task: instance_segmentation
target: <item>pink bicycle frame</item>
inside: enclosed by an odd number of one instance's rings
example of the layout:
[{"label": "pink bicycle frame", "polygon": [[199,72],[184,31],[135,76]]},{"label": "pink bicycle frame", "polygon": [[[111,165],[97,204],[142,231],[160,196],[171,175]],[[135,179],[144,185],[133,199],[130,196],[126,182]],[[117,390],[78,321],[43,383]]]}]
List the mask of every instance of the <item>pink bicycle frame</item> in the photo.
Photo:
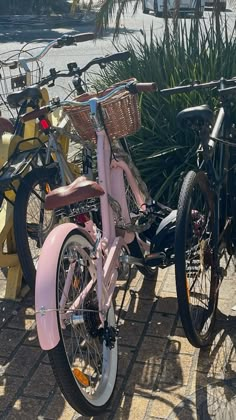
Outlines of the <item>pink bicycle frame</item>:
[{"label": "pink bicycle frame", "polygon": [[[122,221],[126,224],[130,224],[130,219],[126,196],[125,186],[123,172],[125,172],[129,184],[133,192],[137,203],[140,207],[144,205],[144,198],[138,187],[136,180],[127,164],[121,159],[111,159],[111,150],[109,141],[104,128],[96,129],[97,137],[97,159],[99,182],[105,193],[100,197],[102,225],[102,236],[98,244],[96,251],[95,268],[96,272],[86,289],[88,291],[97,281],[97,292],[100,318],[102,325],[106,317],[107,312],[111,304],[112,297],[116,283],[118,273],[119,259],[122,247],[126,247],[134,238],[134,232],[125,232],[124,237],[116,236],[116,231],[113,211],[109,201],[109,196],[116,200],[121,206]],[[35,298],[37,327],[38,335],[41,347],[46,350],[54,348],[59,343],[59,337],[58,320],[56,310],[56,277],[57,273],[56,258],[54,258],[54,264],[48,264],[48,255],[58,255],[66,236],[72,231],[77,229],[88,236],[88,232],[74,224],[67,223],[57,227],[50,233],[43,246],[42,252],[39,261],[36,279],[36,300]],[[75,300],[67,312],[68,313],[79,307],[85,297],[83,291]],[[69,289],[72,274],[72,270],[69,270],[65,283],[64,289],[66,297]],[[62,319],[60,315],[62,328],[63,326],[63,319],[67,316],[64,314]],[[60,305],[65,305],[63,298]]]}]

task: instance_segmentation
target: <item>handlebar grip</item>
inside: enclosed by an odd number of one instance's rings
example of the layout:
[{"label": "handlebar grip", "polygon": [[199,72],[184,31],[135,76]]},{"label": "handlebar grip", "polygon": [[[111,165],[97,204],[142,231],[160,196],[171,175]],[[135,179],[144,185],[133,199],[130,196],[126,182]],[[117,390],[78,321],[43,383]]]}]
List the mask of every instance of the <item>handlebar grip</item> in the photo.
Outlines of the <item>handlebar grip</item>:
[{"label": "handlebar grip", "polygon": [[45,106],[38,109],[32,111],[21,116],[20,118],[22,122],[26,122],[43,116],[49,112],[51,107]]},{"label": "handlebar grip", "polygon": [[95,34],[91,32],[91,34],[89,31],[88,33],[84,33],[75,35],[72,35],[72,37],[74,40],[74,42],[83,42],[93,40],[95,39]]},{"label": "handlebar grip", "polygon": [[116,53],[103,57],[102,63],[107,63],[115,61],[125,61],[129,59],[131,55],[129,51],[125,51]]},{"label": "handlebar grip", "polygon": [[157,84],[155,82],[151,82],[149,83],[136,83],[136,87],[137,93],[142,92],[153,92],[157,91]]},{"label": "handlebar grip", "polygon": [[83,42],[87,41],[92,40],[95,38],[95,34],[93,33],[81,33],[83,34],[69,35],[67,34],[62,36],[61,38],[58,38],[56,44],[52,47],[55,48],[60,48],[66,46],[70,46],[77,42]]}]

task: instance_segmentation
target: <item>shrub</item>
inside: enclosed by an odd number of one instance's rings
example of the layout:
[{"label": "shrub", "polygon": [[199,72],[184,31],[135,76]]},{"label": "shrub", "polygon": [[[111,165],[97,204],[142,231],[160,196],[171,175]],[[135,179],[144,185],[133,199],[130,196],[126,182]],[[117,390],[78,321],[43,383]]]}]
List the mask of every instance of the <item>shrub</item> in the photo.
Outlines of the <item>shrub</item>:
[{"label": "shrub", "polygon": [[[96,82],[99,87],[104,87],[118,81],[134,77],[139,81],[155,81],[160,89],[171,87],[181,83],[187,84],[196,81],[207,81],[218,79],[222,76],[231,77],[236,74],[236,52],[235,29],[230,35],[228,30],[227,21],[221,22],[221,33],[216,32],[213,20],[209,27],[197,20],[175,22],[175,31],[172,26],[167,28],[162,39],[158,39],[151,27],[150,36],[144,33],[138,37],[132,36],[122,46],[118,41],[114,45],[118,50],[127,49],[131,52],[131,59],[126,62],[114,63],[106,67],[101,76]],[[129,138],[134,159],[144,178],[149,186],[154,198],[175,206],[177,201],[179,190],[184,174],[191,168],[196,167],[196,152],[198,145],[193,132],[183,133],[176,127],[176,114],[186,107],[208,103],[214,110],[218,105],[217,95],[209,90],[187,94],[180,94],[169,97],[163,97],[160,93],[150,94],[143,94],[140,98],[140,103],[142,114],[142,129],[135,135]]]}]

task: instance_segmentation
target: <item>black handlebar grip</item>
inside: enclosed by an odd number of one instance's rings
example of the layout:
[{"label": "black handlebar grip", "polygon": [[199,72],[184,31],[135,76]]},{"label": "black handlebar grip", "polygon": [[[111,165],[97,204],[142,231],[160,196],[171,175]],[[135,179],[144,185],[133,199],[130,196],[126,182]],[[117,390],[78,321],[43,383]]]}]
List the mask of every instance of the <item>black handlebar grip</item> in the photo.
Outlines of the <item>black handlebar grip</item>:
[{"label": "black handlebar grip", "polygon": [[52,47],[54,48],[59,48],[72,45],[77,42],[82,42],[92,40],[95,38],[95,34],[93,33],[83,33],[81,34],[72,35],[66,34],[62,36],[63,37],[57,39],[57,43]]},{"label": "black handlebar grip", "polygon": [[102,63],[107,63],[115,61],[125,61],[129,59],[131,55],[129,51],[122,51],[124,52],[120,52],[109,55],[104,57],[102,61],[104,62]]},{"label": "black handlebar grip", "polygon": [[72,35],[72,37],[74,40],[74,42],[83,42],[93,40],[95,39],[95,34],[93,33],[87,32],[89,33],[85,33],[74,35]]}]

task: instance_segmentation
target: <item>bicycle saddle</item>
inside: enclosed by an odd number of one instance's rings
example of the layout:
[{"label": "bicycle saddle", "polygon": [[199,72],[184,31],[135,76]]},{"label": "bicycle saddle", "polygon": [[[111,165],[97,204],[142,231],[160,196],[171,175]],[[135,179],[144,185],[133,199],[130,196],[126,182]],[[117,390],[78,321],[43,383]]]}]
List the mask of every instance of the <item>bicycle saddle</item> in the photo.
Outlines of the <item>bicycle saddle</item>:
[{"label": "bicycle saddle", "polygon": [[104,190],[97,182],[89,180],[86,177],[82,176],[77,178],[70,184],[66,186],[59,187],[53,190],[46,196],[45,203],[45,210],[51,210],[62,207],[67,206],[74,203],[83,201],[89,198],[98,197],[104,194]]},{"label": "bicycle saddle", "polygon": [[14,131],[14,126],[11,121],[5,118],[0,116],[0,137],[4,132],[13,133]]},{"label": "bicycle saddle", "polygon": [[210,123],[213,121],[214,112],[207,106],[209,105],[202,105],[200,106],[199,106],[187,108],[179,112],[176,117],[178,125],[182,128],[184,127],[187,121],[191,121],[194,122],[194,120],[197,120]]},{"label": "bicycle saddle", "polygon": [[20,106],[26,100],[31,100],[29,99],[36,100],[42,98],[42,95],[40,89],[36,86],[31,86],[33,87],[28,87],[24,89],[21,91],[9,94],[7,97],[7,101],[10,107],[12,108],[16,108]]}]

